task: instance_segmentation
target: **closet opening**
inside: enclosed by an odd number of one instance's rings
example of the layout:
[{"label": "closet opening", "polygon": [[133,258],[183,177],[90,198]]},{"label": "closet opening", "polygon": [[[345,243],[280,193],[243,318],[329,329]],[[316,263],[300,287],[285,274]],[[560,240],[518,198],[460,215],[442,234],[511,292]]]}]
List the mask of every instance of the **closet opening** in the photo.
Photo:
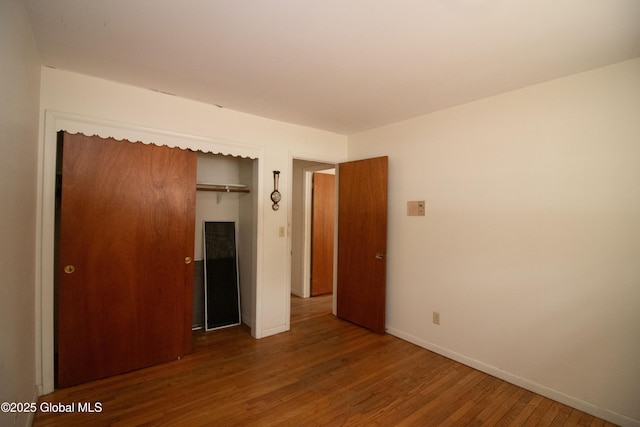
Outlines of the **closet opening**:
[{"label": "closet opening", "polygon": [[[193,314],[192,328],[195,332],[238,324],[230,318],[228,322],[210,322],[207,329],[206,314],[206,307],[216,306],[216,302],[206,304],[205,261],[204,224],[209,223],[234,225],[235,229],[235,251],[237,262],[238,296],[228,286],[234,286],[228,281],[224,284],[229,292],[217,292],[216,297],[227,299],[221,304],[228,306],[235,304],[234,299],[239,296],[240,322],[251,328],[253,324],[252,314],[255,307],[254,291],[255,287],[255,243],[257,206],[256,197],[257,160],[217,154],[198,152],[197,171],[195,250]],[[223,245],[231,244],[230,240],[224,237]],[[209,271],[209,276],[216,275],[216,271]]]}]

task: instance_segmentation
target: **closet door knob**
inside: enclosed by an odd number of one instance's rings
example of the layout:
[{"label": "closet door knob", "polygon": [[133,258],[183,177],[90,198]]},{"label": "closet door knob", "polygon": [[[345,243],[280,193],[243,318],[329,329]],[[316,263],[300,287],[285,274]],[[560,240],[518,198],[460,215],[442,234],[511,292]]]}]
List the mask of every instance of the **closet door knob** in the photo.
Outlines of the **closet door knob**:
[{"label": "closet door knob", "polygon": [[68,274],[72,274],[75,270],[75,267],[72,265],[68,265],[64,267],[64,272]]},{"label": "closet door knob", "polygon": [[190,257],[185,257],[185,264],[190,264],[192,262],[192,258]]}]

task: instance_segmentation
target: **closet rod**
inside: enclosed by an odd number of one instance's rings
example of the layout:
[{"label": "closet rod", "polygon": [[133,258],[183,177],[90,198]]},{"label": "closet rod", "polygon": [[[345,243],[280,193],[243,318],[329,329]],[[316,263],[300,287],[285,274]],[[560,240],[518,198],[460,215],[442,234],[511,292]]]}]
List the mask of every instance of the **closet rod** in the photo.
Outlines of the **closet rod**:
[{"label": "closet rod", "polygon": [[219,188],[205,188],[197,187],[198,192],[199,191],[204,191],[225,192],[233,192],[244,193],[248,193],[251,191],[247,189],[243,189]]},{"label": "closet rod", "polygon": [[243,185],[237,185],[215,184],[197,184],[195,189],[202,191],[227,192],[248,193],[251,191]]}]

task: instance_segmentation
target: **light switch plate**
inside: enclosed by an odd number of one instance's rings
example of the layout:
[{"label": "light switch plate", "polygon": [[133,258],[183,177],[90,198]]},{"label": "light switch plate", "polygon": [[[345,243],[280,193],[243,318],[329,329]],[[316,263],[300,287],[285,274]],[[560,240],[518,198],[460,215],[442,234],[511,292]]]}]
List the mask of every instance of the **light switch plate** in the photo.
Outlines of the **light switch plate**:
[{"label": "light switch plate", "polygon": [[425,210],[426,212],[425,205],[426,207],[425,201],[408,201],[407,204],[407,216],[425,216]]}]

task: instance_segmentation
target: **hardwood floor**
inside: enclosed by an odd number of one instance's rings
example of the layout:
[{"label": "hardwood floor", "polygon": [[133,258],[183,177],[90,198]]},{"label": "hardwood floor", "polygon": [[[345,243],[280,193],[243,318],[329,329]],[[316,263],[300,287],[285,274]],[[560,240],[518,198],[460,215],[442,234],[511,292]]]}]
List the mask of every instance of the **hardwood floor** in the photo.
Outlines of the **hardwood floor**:
[{"label": "hardwood floor", "polygon": [[[195,334],[194,352],[181,360],[57,391],[41,398],[40,403],[75,404],[71,413],[36,413],[34,426],[108,425],[227,426],[295,426],[318,425],[341,426],[462,426],[468,425],[533,426],[608,426],[612,424],[520,388],[389,335],[378,335],[338,319],[330,314],[331,296],[304,300],[292,297],[292,331],[255,341],[245,326]],[[101,411],[96,413],[80,413],[79,403],[101,403]]]}]

